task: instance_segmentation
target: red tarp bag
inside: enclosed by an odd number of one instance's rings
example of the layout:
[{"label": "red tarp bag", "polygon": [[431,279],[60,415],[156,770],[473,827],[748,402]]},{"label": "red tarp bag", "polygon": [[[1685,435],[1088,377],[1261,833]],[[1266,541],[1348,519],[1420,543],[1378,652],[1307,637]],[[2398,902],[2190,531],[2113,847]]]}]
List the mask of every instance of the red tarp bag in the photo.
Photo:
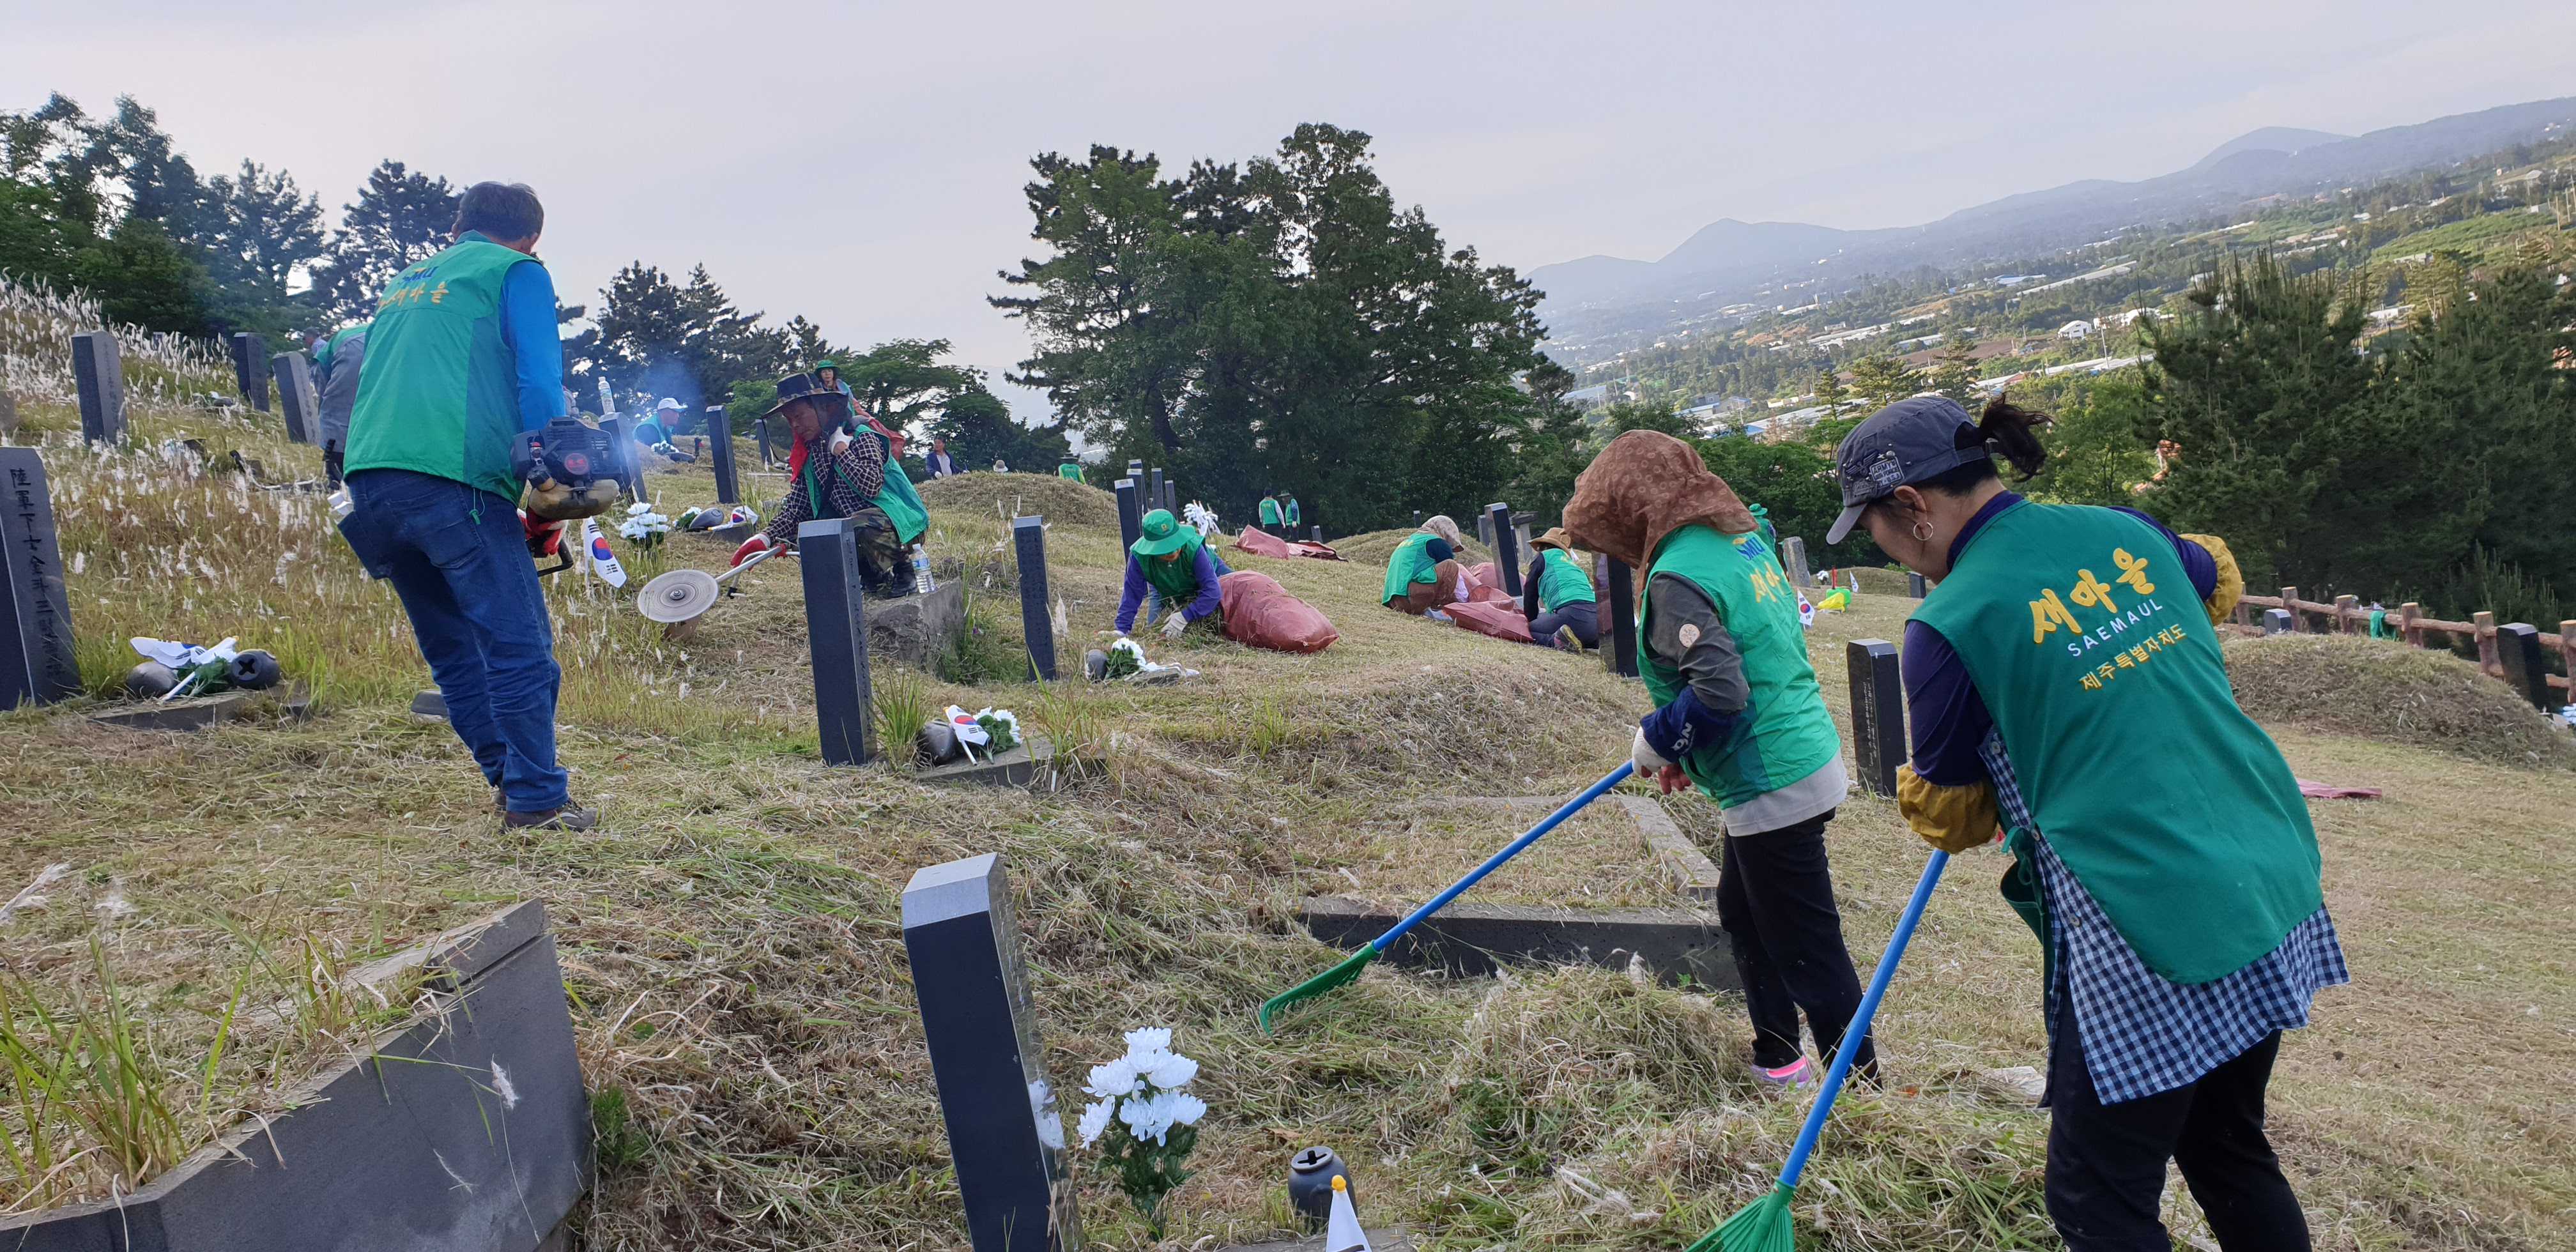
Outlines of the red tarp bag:
[{"label": "red tarp bag", "polygon": [[1533,642],[1528,622],[1513,603],[1454,603],[1443,610],[1463,628],[1496,638],[1525,643]]},{"label": "red tarp bag", "polygon": [[1247,526],[1235,542],[1235,547],[1256,556],[1284,558],[1294,555],[1288,542],[1252,526]]},{"label": "red tarp bag", "polygon": [[1320,612],[1286,592],[1276,580],[1259,572],[1237,571],[1219,576],[1220,605],[1226,637],[1248,646],[1289,653],[1321,652],[1339,637],[1337,631]]}]

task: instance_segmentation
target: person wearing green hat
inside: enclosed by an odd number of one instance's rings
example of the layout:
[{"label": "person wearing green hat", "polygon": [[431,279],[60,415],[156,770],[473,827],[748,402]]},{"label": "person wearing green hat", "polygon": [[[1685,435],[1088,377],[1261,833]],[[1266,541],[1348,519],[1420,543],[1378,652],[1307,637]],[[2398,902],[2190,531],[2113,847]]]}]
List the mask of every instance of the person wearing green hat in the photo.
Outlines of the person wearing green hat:
[{"label": "person wearing green hat", "polygon": [[1180,605],[1169,614],[1161,628],[1166,638],[1177,639],[1190,622],[1219,617],[1219,578],[1230,571],[1206,546],[1197,529],[1180,524],[1168,510],[1156,509],[1146,514],[1140,524],[1141,537],[1130,549],[1120,606],[1115,621],[1115,634],[1128,635],[1150,588],[1167,603]]}]

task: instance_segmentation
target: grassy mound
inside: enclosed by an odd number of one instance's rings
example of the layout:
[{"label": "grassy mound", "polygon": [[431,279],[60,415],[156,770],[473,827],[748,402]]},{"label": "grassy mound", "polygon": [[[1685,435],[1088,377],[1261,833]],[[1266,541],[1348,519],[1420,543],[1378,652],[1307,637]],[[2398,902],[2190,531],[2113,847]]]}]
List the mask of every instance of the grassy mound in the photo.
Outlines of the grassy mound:
[{"label": "grassy mound", "polygon": [[1111,492],[1052,475],[980,471],[945,477],[917,485],[917,490],[927,506],[964,511],[993,511],[998,503],[1000,516],[1040,514],[1052,523],[1115,528],[1118,521],[1116,499]]},{"label": "grassy mound", "polygon": [[2503,683],[2445,653],[2353,636],[2284,635],[2227,641],[2224,652],[2238,703],[2257,720],[2447,751],[2500,765],[2576,768],[2576,751],[2566,734]]},{"label": "grassy mound", "polygon": [[[1412,528],[1396,528],[1359,534],[1330,541],[1335,550],[1347,560],[1362,564],[1383,567],[1394,549],[1404,538],[1414,532]],[[1460,557],[1471,564],[1492,559],[1492,554],[1470,539]],[[1465,525],[1461,530],[1472,529]]]}]

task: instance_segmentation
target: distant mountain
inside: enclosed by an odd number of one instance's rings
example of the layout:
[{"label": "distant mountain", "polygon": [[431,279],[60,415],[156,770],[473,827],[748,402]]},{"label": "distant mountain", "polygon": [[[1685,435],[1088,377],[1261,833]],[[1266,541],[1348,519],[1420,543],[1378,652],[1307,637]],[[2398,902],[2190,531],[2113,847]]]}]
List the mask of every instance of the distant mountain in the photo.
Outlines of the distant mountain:
[{"label": "distant mountain", "polygon": [[1541,313],[1560,329],[1637,306],[1711,298],[1727,303],[1797,271],[1797,277],[1846,277],[1929,265],[1947,267],[2076,246],[2120,229],[2231,211],[2255,199],[2336,189],[2557,136],[2576,122],[2576,97],[2507,106],[2349,137],[2292,128],[2262,128],[2223,144],[2188,169],[2136,182],[2091,180],[2005,197],[1920,226],[1852,231],[1795,223],[1745,223],[1728,218],[1709,225],[1654,263],[1598,255],[1535,268],[1527,276],[1548,296]]}]

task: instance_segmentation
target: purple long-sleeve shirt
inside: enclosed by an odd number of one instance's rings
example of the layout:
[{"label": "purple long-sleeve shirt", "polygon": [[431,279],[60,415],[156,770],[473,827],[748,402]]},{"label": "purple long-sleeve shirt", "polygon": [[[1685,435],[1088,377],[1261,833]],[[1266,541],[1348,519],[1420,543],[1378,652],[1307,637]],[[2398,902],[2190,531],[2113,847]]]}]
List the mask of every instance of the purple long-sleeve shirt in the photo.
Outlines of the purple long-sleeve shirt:
[{"label": "purple long-sleeve shirt", "polygon": [[[1217,611],[1220,603],[1218,578],[1228,570],[1217,561],[1207,545],[1203,543],[1195,548],[1192,560],[1198,591],[1197,597],[1182,609],[1185,621],[1194,622]],[[1122,633],[1130,631],[1150,586],[1143,574],[1139,558],[1131,553],[1127,562],[1121,603],[1114,623],[1116,630]]]},{"label": "purple long-sleeve shirt", "polygon": [[[1988,773],[1979,751],[1994,721],[1957,653],[1943,636],[1919,619],[1906,624],[1901,663],[1911,729],[1912,769],[1926,781],[1943,787],[1987,781]],[[2217,586],[2217,567],[2211,554],[2138,510],[2117,508],[2154,526],[2173,546],[2198,597],[2205,600]],[[2023,498],[2005,490],[1979,509],[1949,546],[1949,559],[1954,567],[1972,537],[1991,519]]]}]

